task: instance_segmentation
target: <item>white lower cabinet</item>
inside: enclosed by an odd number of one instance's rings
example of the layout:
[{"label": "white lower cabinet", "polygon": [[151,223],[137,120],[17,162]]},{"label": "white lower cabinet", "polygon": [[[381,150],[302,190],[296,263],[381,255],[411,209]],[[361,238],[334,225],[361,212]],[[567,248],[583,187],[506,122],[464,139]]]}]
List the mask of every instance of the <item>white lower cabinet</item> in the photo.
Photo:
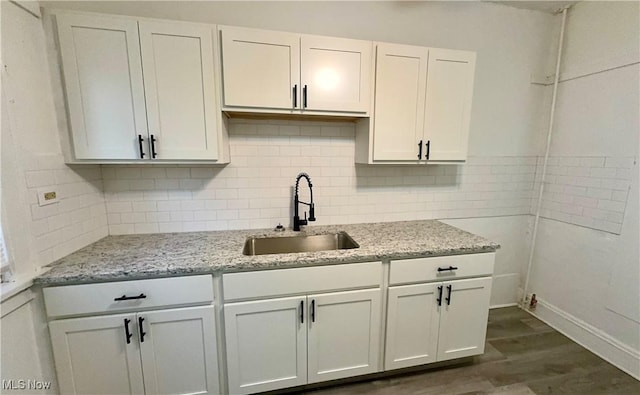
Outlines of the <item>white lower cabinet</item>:
[{"label": "white lower cabinet", "polygon": [[224,309],[229,393],[242,394],[259,392],[370,373],[378,371],[380,320],[380,288],[329,293],[225,304]]},{"label": "white lower cabinet", "polygon": [[412,285],[390,286],[388,296],[387,327],[385,358],[385,370],[395,369],[481,354],[484,352],[485,339],[492,279],[487,277]]},{"label": "white lower cabinet", "polygon": [[213,306],[202,306],[149,312],[57,320],[49,323],[53,349],[59,381],[60,393],[65,394],[215,394],[219,393],[216,343]]}]

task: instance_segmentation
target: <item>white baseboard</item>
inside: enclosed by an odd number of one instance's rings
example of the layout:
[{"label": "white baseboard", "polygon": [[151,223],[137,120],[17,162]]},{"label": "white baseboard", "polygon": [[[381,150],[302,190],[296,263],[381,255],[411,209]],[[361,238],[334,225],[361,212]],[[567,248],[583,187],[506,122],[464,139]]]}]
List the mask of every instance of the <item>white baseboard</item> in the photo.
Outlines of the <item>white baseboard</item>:
[{"label": "white baseboard", "polygon": [[518,303],[514,302],[512,303],[500,304],[492,305],[488,308],[492,309],[509,307],[518,306]]},{"label": "white baseboard", "polygon": [[539,299],[535,311],[525,310],[531,314],[549,325],[582,346],[630,375],[640,381],[640,352],[617,340],[599,329],[576,317],[543,300]]}]

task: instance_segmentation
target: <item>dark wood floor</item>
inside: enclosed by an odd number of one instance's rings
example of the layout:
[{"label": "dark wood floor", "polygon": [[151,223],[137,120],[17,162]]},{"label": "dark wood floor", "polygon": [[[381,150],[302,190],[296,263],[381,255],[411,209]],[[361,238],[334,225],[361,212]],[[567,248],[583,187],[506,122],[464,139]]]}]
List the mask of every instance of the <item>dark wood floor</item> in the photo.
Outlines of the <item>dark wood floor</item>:
[{"label": "dark wood floor", "polygon": [[640,394],[640,382],[605,361],[520,309],[513,307],[490,310],[489,321],[485,354],[462,365],[404,374],[356,383],[339,385],[304,392],[311,395],[364,394],[390,395],[445,394],[505,394],[514,395],[537,394],[614,394],[619,395]]}]

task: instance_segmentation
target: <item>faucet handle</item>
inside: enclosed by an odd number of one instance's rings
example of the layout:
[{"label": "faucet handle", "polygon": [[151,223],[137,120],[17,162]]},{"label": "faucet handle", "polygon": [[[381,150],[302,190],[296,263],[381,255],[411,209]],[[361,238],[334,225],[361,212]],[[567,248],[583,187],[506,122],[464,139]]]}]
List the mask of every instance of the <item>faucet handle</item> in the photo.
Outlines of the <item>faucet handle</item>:
[{"label": "faucet handle", "polygon": [[[314,205],[312,202],[310,205],[309,215],[309,219],[307,220],[312,222],[316,220],[315,215],[315,210]],[[305,213],[305,220],[306,218],[306,211]]]}]

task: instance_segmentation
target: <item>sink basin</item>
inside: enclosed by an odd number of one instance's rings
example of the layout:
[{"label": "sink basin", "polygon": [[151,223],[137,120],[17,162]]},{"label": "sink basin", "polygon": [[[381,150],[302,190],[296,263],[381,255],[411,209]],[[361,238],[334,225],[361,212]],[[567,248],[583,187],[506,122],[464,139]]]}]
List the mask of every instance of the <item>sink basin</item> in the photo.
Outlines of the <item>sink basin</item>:
[{"label": "sink basin", "polygon": [[243,255],[255,255],[308,252],[359,248],[359,246],[345,231],[336,233],[306,236],[282,237],[253,237],[246,240],[243,251]]}]

